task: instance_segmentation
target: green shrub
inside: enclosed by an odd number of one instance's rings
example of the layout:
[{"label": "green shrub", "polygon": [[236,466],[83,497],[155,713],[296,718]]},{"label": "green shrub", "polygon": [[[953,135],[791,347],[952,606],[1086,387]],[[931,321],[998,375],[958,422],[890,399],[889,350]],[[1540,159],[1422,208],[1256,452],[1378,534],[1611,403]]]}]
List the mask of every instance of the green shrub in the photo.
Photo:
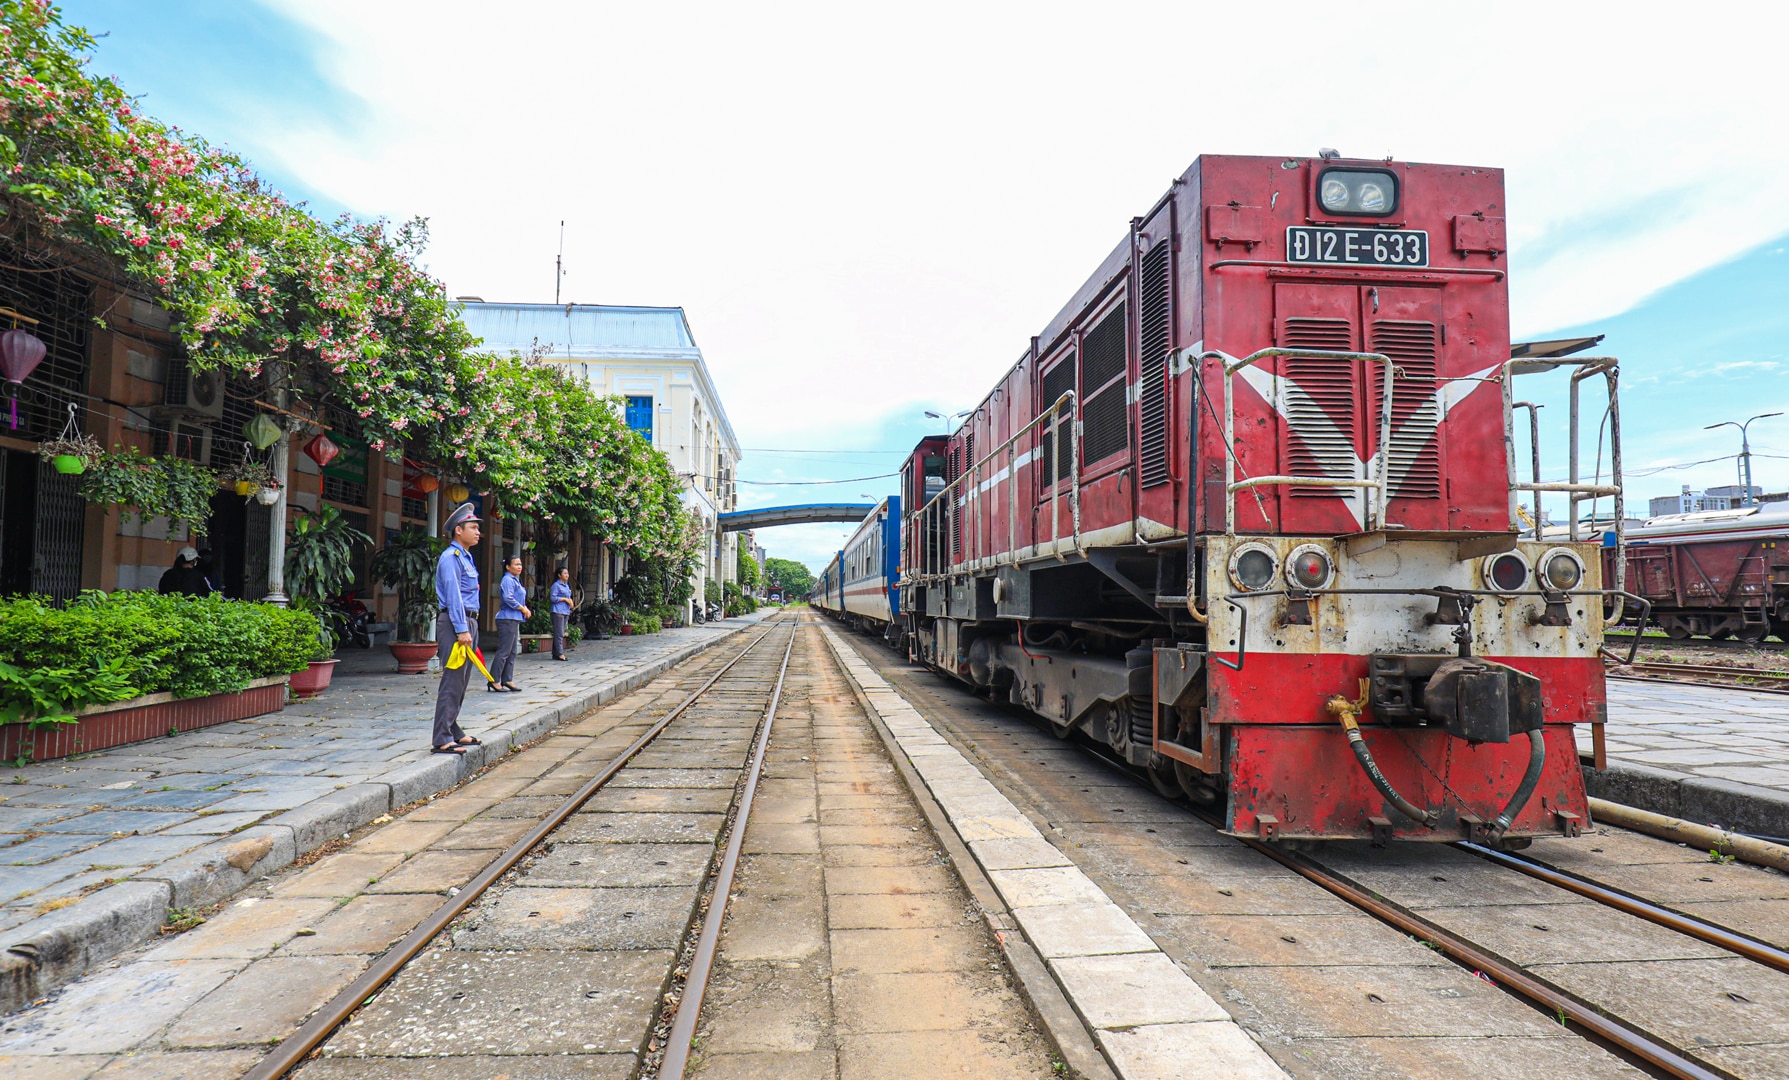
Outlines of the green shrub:
[{"label": "green shrub", "polygon": [[24,680],[35,680],[47,696],[0,674],[0,710],[48,718],[51,701],[62,701],[61,712],[71,712],[88,705],[159,692],[190,698],[240,690],[256,679],[302,670],[317,648],[319,625],[314,615],[264,604],[143,592],[86,593],[59,610],[42,596],[0,600],[0,664],[10,665]]}]

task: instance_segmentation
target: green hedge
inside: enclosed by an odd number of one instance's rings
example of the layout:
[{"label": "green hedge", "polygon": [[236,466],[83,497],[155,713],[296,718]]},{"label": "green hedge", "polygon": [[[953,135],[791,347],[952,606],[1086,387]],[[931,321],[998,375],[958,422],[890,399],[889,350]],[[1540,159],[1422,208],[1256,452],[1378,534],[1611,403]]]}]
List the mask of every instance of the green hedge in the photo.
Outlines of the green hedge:
[{"label": "green hedge", "polygon": [[[303,670],[317,646],[319,626],[314,615],[260,603],[125,591],[108,594],[90,591],[60,609],[41,596],[0,600],[0,664],[42,684],[46,673],[58,672],[50,698],[71,713],[89,704],[163,692],[184,698],[239,691],[255,679]],[[0,671],[0,712],[8,719],[56,712],[41,692],[32,704],[24,700],[28,687]]]}]

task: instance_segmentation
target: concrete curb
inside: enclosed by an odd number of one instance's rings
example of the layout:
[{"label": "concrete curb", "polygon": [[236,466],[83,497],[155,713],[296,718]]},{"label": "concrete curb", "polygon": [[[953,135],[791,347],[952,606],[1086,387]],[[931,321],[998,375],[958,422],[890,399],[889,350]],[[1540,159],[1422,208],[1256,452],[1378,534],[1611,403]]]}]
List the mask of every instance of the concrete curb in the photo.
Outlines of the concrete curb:
[{"label": "concrete curb", "polygon": [[1086,875],[1043,837],[1029,818],[830,628],[821,628],[837,659],[898,747],[897,760],[907,760],[948,819],[945,828],[969,853],[1117,1076],[1127,1080],[1178,1080],[1221,1075],[1238,1080],[1282,1080],[1287,1074],[1222,1007],[1156,946],[1153,940]]},{"label": "concrete curb", "polygon": [[440,756],[402,764],[369,782],[346,787],[188,853],[129,880],[98,891],[69,906],[17,926],[0,938],[0,1015],[12,1013],[154,935],[165,922],[169,907],[200,907],[218,903],[330,841],[396,809],[455,786],[510,751],[639,688],[674,667],[752,627],[754,623],[663,656],[613,681],[536,709],[483,734],[484,744],[459,757]]},{"label": "concrete curb", "polygon": [[1592,796],[1660,814],[1740,832],[1776,837],[1789,837],[1789,793],[1753,785],[1693,775],[1632,763],[1613,762],[1600,774],[1587,766],[1583,767],[1587,790]]}]

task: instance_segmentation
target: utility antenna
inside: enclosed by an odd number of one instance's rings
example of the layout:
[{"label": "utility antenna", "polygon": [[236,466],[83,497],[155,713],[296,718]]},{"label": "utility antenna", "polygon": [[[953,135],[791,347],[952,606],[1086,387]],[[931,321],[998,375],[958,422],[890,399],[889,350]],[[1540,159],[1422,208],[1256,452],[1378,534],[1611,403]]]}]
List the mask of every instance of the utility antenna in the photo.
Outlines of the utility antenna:
[{"label": "utility antenna", "polygon": [[561,220],[560,225],[559,248],[556,258],[555,293],[555,305],[559,305],[562,278],[563,274],[563,253],[564,231],[565,221]]}]

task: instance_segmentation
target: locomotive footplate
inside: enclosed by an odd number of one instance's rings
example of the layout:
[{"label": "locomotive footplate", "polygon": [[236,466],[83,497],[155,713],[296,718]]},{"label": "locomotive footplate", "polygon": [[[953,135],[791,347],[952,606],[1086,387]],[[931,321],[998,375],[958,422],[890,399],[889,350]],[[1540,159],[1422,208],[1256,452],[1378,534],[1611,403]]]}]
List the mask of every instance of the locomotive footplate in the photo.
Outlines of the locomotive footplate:
[{"label": "locomotive footplate", "polygon": [[1371,655],[1369,669],[1369,702],[1372,717],[1388,725],[1429,724],[1470,743],[1508,743],[1514,734],[1540,730],[1545,719],[1539,678],[1495,661],[1442,654],[1379,654]]}]

